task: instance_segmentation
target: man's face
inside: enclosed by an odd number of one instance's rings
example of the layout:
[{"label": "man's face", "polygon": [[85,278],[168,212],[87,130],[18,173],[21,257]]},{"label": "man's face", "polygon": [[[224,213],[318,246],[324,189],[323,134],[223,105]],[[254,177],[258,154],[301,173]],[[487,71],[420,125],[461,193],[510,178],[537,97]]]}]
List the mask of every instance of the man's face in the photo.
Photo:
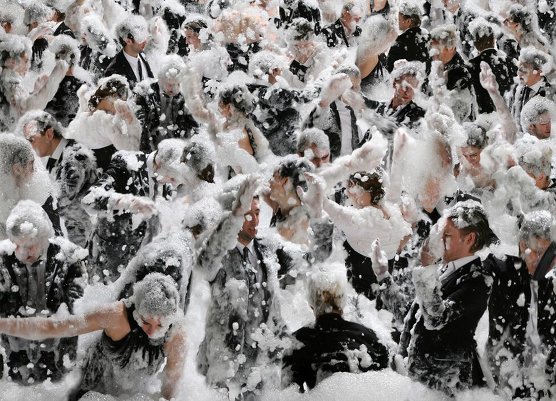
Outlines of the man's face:
[{"label": "man's face", "polygon": [[139,54],[143,52],[144,48],[146,47],[147,41],[145,40],[141,42],[138,42],[134,39],[129,39],[129,38],[125,40],[126,44],[126,48],[132,52],[137,53]]},{"label": "man's face", "polygon": [[430,46],[433,61],[440,61],[444,64],[447,64],[452,59],[455,54],[455,48],[450,48],[445,46],[437,41],[431,41]]},{"label": "man's face", "polygon": [[251,203],[251,209],[244,216],[244,220],[242,228],[239,233],[238,237],[245,242],[248,243],[253,240],[256,236],[260,217],[260,204],[258,199],[254,198]]},{"label": "man's face", "polygon": [[406,105],[410,103],[413,99],[415,95],[415,90],[418,86],[418,80],[416,77],[409,75],[405,75],[395,80],[393,84],[395,92],[394,93],[394,99],[398,101],[402,105]]},{"label": "man's face", "polygon": [[411,25],[411,18],[403,15],[404,14],[398,13],[398,27],[400,31],[404,31],[408,29]]},{"label": "man's face", "polygon": [[51,148],[53,136],[52,129],[47,130],[49,133],[40,133],[36,121],[32,121],[24,126],[23,131],[25,139],[30,142],[33,148],[39,157],[51,156],[52,153]]},{"label": "man's face", "polygon": [[529,240],[529,244],[524,241],[520,241],[519,245],[520,253],[521,258],[525,261],[529,274],[532,275],[534,274],[541,259],[543,255],[549,246],[551,242],[550,240],[533,237]]},{"label": "man's face", "polygon": [[41,256],[45,253],[48,246],[48,240],[43,241],[39,239],[35,238],[27,238],[15,238],[11,240],[16,244],[15,254],[16,258],[22,263],[30,265],[38,261]]},{"label": "man's face", "polygon": [[358,7],[354,7],[350,10],[344,10],[342,13],[342,23],[351,30],[354,30],[359,22],[361,18],[361,14],[357,8]]},{"label": "man's face", "polygon": [[311,144],[310,148],[312,153],[312,158],[311,156],[310,160],[316,168],[318,168],[330,162],[330,153],[329,149],[319,149],[316,144]]},{"label": "man's face", "polygon": [[474,238],[475,234],[474,233],[464,234],[463,230],[458,229],[454,224],[451,219],[447,219],[443,234],[444,250],[443,260],[445,263],[453,261],[472,254],[470,250],[475,240]]},{"label": "man's face", "polygon": [[540,71],[534,70],[532,66],[528,64],[524,63],[520,63],[518,70],[518,77],[521,84],[531,87],[536,83],[541,80],[542,76],[541,77]]},{"label": "man's face", "polygon": [[293,44],[293,51],[296,57],[306,57],[311,55],[314,50],[315,46],[315,45],[314,41],[310,40],[301,39],[296,41]]},{"label": "man's face", "polygon": [[529,132],[535,136],[539,139],[548,139],[551,135],[551,118],[550,113],[546,112],[539,115],[535,124],[530,125]]}]

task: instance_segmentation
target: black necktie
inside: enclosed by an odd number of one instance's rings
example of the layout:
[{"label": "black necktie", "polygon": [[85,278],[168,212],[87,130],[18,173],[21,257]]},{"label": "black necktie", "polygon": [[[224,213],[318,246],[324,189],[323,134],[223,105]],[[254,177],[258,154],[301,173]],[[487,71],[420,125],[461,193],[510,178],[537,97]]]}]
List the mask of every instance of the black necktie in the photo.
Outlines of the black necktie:
[{"label": "black necktie", "polygon": [[143,80],[142,67],[141,63],[141,59],[142,58],[138,57],[138,69],[139,81],[141,81]]},{"label": "black necktie", "polygon": [[49,174],[55,166],[57,161],[58,160],[51,157],[49,157],[47,162],[46,169],[48,170]]}]

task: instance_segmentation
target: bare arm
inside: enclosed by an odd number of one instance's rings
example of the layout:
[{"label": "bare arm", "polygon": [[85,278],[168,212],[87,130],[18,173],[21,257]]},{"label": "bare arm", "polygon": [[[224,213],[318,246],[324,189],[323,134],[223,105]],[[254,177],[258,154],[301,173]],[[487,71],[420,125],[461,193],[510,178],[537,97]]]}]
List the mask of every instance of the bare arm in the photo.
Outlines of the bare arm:
[{"label": "bare arm", "polygon": [[44,318],[40,317],[22,318],[0,318],[0,333],[35,341],[43,340],[49,338],[56,338],[71,337],[100,330],[108,329],[113,330],[120,325],[125,317],[123,314],[123,302],[117,302],[102,307],[95,311],[82,316],[70,316],[62,318]]},{"label": "bare arm", "polygon": [[167,362],[163,372],[162,387],[162,396],[169,400],[172,398],[177,396],[184,368],[187,350],[186,341],[186,336],[184,328],[181,325],[175,329],[171,337],[164,347],[167,358]]},{"label": "bare arm", "polygon": [[493,102],[500,119],[505,137],[508,142],[513,144],[516,138],[517,129],[510,111],[498,89],[498,85],[494,75],[487,63],[481,61],[480,83],[488,92]]}]

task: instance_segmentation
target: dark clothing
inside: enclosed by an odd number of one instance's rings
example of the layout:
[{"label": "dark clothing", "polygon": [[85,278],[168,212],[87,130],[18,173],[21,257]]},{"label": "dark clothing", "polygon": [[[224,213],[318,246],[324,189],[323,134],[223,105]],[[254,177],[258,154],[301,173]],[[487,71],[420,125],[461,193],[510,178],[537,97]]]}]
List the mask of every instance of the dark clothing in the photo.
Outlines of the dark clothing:
[{"label": "dark clothing", "polygon": [[399,35],[394,44],[390,48],[386,62],[386,69],[390,72],[394,69],[394,63],[398,60],[405,59],[408,61],[419,61],[429,65],[430,63],[430,59],[428,47],[428,43],[430,39],[430,35],[424,31],[419,26],[414,28],[410,28]]},{"label": "dark clothing", "polygon": [[311,96],[307,96],[302,92],[281,88],[274,88],[264,85],[249,85],[249,89],[258,99],[258,107],[253,114],[255,123],[269,142],[270,148],[275,155],[280,156],[291,154],[296,152],[297,140],[296,132],[299,128],[300,122],[300,114],[297,108],[297,103],[306,103],[314,98]]},{"label": "dark clothing", "polygon": [[142,152],[120,151],[114,155],[110,164],[98,182],[90,188],[83,202],[92,209],[100,213],[89,246],[91,270],[90,276],[91,280],[100,279],[107,283],[115,281],[119,276],[121,271],[135,254],[143,242],[152,239],[158,226],[156,217],[147,220],[142,220],[138,226],[133,225],[133,215],[126,210],[118,211],[113,211],[110,205],[118,201],[111,197],[115,194],[127,194],[154,199],[158,193],[158,184],[149,173],[147,166],[147,155]]},{"label": "dark clothing", "polygon": [[[127,80],[131,89],[137,84],[138,80],[131,66],[127,60],[124,54],[124,50],[121,50],[115,57],[108,66],[104,72],[104,76],[108,77],[114,74],[118,74],[124,76]],[[149,65],[142,55],[139,53],[139,57],[145,66],[147,71],[142,72],[143,76],[143,80],[149,78],[154,78],[154,76]]]},{"label": "dark clothing", "polygon": [[56,93],[50,102],[46,106],[45,110],[54,116],[58,122],[59,122],[66,128],[75,117],[79,108],[79,98],[76,91],[85,83],[74,76],[66,76],[60,84]]},{"label": "dark clothing", "polygon": [[158,83],[153,83],[148,89],[137,93],[135,100],[138,107],[136,115],[142,126],[142,131],[140,145],[140,150],[146,153],[152,152],[156,150],[159,143],[164,139],[173,138],[188,139],[197,133],[199,125],[188,111],[185,99],[181,93],[171,97],[161,91]]},{"label": "dark clothing", "polygon": [[62,22],[53,33],[53,36],[64,35],[70,36],[70,37],[75,39],[75,36],[71,29],[64,23],[66,22]]},{"label": "dark clothing", "polygon": [[292,3],[294,4],[283,4],[287,7],[279,6],[279,18],[275,18],[275,23],[278,28],[283,27],[287,29],[295,18],[302,18],[314,23],[314,34],[319,34],[320,30],[321,16],[319,8],[315,8],[308,4],[304,1],[300,0]]},{"label": "dark clothing", "polygon": [[[489,336],[486,349],[492,373],[497,384],[505,385],[507,380],[500,368],[503,363],[509,360],[514,360],[519,367],[523,367],[525,360],[530,359],[535,350],[531,350],[528,342],[530,334],[526,331],[530,319],[529,312],[534,301],[531,288],[532,279],[524,262],[520,258],[508,256],[503,261],[491,255],[484,262],[494,278],[492,293],[489,300]],[[549,357],[546,364],[548,378],[551,385],[555,384],[555,378],[553,368],[556,362],[556,314],[553,309],[556,304],[556,294],[554,290],[553,278],[549,276],[538,279],[537,303],[536,308],[538,315],[536,324],[541,343],[541,349],[535,352],[542,352]],[[524,388],[517,391],[524,391],[531,383],[524,383]]]},{"label": "dark clothing", "polygon": [[377,102],[369,99],[365,99],[366,106],[376,110],[377,114],[392,120],[398,125],[403,125],[409,128],[414,128],[425,115],[425,110],[412,101],[404,106],[394,110],[391,106],[391,102]]},{"label": "dark clothing", "polygon": [[260,51],[261,47],[258,42],[254,42],[247,45],[241,45],[230,43],[226,45],[226,49],[230,57],[231,62],[228,66],[228,72],[239,70],[247,73],[250,59],[252,55]]},{"label": "dark clothing", "polygon": [[62,236],[61,224],[59,211],[57,205],[57,200],[51,194],[46,200],[42,206],[43,210],[45,211],[49,218],[52,224],[56,236]]},{"label": "dark clothing", "polygon": [[96,149],[92,149],[93,154],[94,153],[97,164],[97,166],[101,171],[101,172],[107,169],[111,161],[112,157],[118,150],[112,145],[108,145],[108,146]]},{"label": "dark clothing", "polygon": [[503,96],[513,85],[513,78],[517,73],[517,68],[505,55],[493,48],[484,50],[475,58],[469,60],[471,77],[477,101],[479,113],[490,113],[496,110],[489,94],[482,86],[480,82],[481,62],[486,62],[492,70],[496,78],[500,92]]},{"label": "dark clothing", "polygon": [[[399,349],[402,356],[408,356],[408,370],[410,377],[426,384],[430,387],[451,394],[458,390],[465,389],[482,382],[482,374],[476,353],[477,345],[474,338],[476,327],[487,306],[487,302],[490,290],[490,277],[482,265],[480,259],[476,259],[458,268],[442,280],[434,290],[416,286],[417,295],[428,298],[413,302],[405,319]],[[393,307],[400,308],[399,299],[401,295],[397,286],[393,284],[392,279],[389,277],[381,282],[381,296],[388,310],[394,312]]]},{"label": "dark clothing", "polygon": [[317,318],[314,327],[304,327],[295,332],[294,336],[301,344],[301,348],[293,350],[292,354],[284,357],[284,369],[291,370],[291,381],[299,385],[300,391],[304,391],[305,386],[311,389],[315,387],[320,381],[336,372],[348,372],[355,373],[386,368],[388,361],[388,353],[386,347],[380,343],[375,333],[361,324],[344,320],[339,314],[322,314]]},{"label": "dark clothing", "polygon": [[[19,261],[13,253],[0,255],[0,266],[3,288],[0,292],[0,317],[26,317],[41,314],[42,309],[48,312],[44,317],[56,313],[62,304],[66,305],[71,313],[75,301],[83,295],[86,273],[85,263],[82,257],[77,257],[80,248],[59,237],[52,240],[44,257],[44,278],[40,275],[30,274],[25,264]],[[65,355],[69,355],[71,359],[75,359],[77,342],[77,337],[57,340],[31,341],[2,334],[1,342],[6,351],[9,375],[13,380],[30,385],[29,378],[39,383],[48,379],[59,380],[66,371],[63,360]],[[38,261],[31,268],[31,272],[37,272]]]},{"label": "dark clothing", "polygon": [[444,70],[446,74],[446,86],[448,90],[457,90],[472,89],[472,84],[471,75],[469,70],[469,66],[465,62],[459,53],[456,53],[450,61],[444,65]]},{"label": "dark clothing", "polygon": [[[335,23],[327,26],[322,29],[321,34],[325,36],[326,42],[328,47],[332,47],[345,46],[350,47],[350,41],[342,23],[339,18]],[[352,35],[353,37],[357,37],[361,35],[362,30],[358,25]]]},{"label": "dark clothing", "polygon": [[[149,338],[136,321],[133,315],[135,306],[125,299],[127,318],[131,331],[121,339],[116,341],[107,336],[104,331],[96,344],[89,348],[83,364],[81,381],[78,387],[70,397],[70,400],[76,400],[89,391],[95,391],[116,396],[121,396],[120,392],[138,390],[127,381],[134,378],[139,386],[141,378],[153,377],[162,365],[166,357],[164,347],[167,337],[154,340]],[[124,373],[123,378],[120,373]]]},{"label": "dark clothing", "polygon": [[384,82],[384,75],[386,68],[387,56],[384,54],[380,54],[378,57],[378,62],[374,69],[365,77],[361,81],[361,91],[367,95],[370,95],[374,85]]},{"label": "dark clothing", "polygon": [[105,71],[112,61],[113,59],[103,54],[98,50],[94,50],[88,46],[80,46],[80,52],[81,50],[79,65],[84,69],[91,73],[94,81],[103,76]]},{"label": "dark clothing", "polygon": [[549,97],[553,94],[553,90],[552,86],[544,75],[541,80],[536,84],[535,89],[520,83],[515,84],[506,95],[506,100],[517,127],[523,132],[527,132],[529,127],[521,127],[521,112],[526,103],[535,96]]}]

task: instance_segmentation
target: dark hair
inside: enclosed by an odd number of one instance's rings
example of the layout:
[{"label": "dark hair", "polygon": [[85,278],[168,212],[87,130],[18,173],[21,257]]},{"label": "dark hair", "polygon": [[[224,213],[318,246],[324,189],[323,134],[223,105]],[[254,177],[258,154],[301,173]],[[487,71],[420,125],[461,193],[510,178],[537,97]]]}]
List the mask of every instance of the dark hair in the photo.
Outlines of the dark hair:
[{"label": "dark hair", "polygon": [[225,88],[220,91],[218,96],[218,100],[225,105],[231,104],[236,109],[246,115],[247,115],[254,111],[256,106],[255,100],[253,96],[245,85],[241,84],[236,84],[230,87]]},{"label": "dark hair", "polygon": [[208,27],[207,26],[206,22],[201,19],[197,19],[193,20],[184,22],[181,28],[183,30],[190,30],[198,34],[202,29],[206,29]]},{"label": "dark hair", "polygon": [[45,111],[40,111],[30,116],[29,120],[25,122],[25,125],[30,123],[34,121],[37,125],[37,128],[41,135],[45,135],[45,132],[52,127],[54,138],[59,139],[63,138],[63,129],[61,124],[49,113]]},{"label": "dark hair", "polygon": [[307,186],[306,181],[304,175],[305,172],[312,172],[313,170],[312,164],[304,158],[294,157],[289,157],[280,163],[277,169],[278,174],[283,178],[290,178],[294,189],[299,186],[306,190],[307,190]]},{"label": "dark hair", "polygon": [[478,124],[470,122],[465,122],[467,123],[463,123],[463,127],[467,135],[466,146],[471,146],[483,149],[487,146],[487,136],[486,129]]},{"label": "dark hair", "polygon": [[109,79],[108,81],[98,87],[94,94],[90,98],[88,104],[89,108],[91,111],[95,110],[101,101],[106,98],[111,96],[115,96],[122,100],[127,100],[129,92],[129,88],[126,83],[118,79]]},{"label": "dark hair", "polygon": [[487,216],[483,207],[479,202],[472,200],[459,202],[449,209],[446,217],[451,220],[456,228],[466,235],[472,233],[476,234],[475,242],[470,249],[471,252],[475,252],[498,241],[498,239],[490,228]]},{"label": "dark hair", "polygon": [[348,185],[356,185],[360,187],[367,192],[371,194],[371,204],[377,206],[383,198],[385,194],[383,183],[383,175],[384,171],[379,167],[372,172],[368,172],[362,171],[351,174],[348,180]]},{"label": "dark hair", "polygon": [[313,36],[315,32],[315,28],[314,24],[310,21],[304,18],[299,17],[294,19],[291,23],[288,29],[290,30],[292,38],[297,41],[300,40],[308,40]]}]

